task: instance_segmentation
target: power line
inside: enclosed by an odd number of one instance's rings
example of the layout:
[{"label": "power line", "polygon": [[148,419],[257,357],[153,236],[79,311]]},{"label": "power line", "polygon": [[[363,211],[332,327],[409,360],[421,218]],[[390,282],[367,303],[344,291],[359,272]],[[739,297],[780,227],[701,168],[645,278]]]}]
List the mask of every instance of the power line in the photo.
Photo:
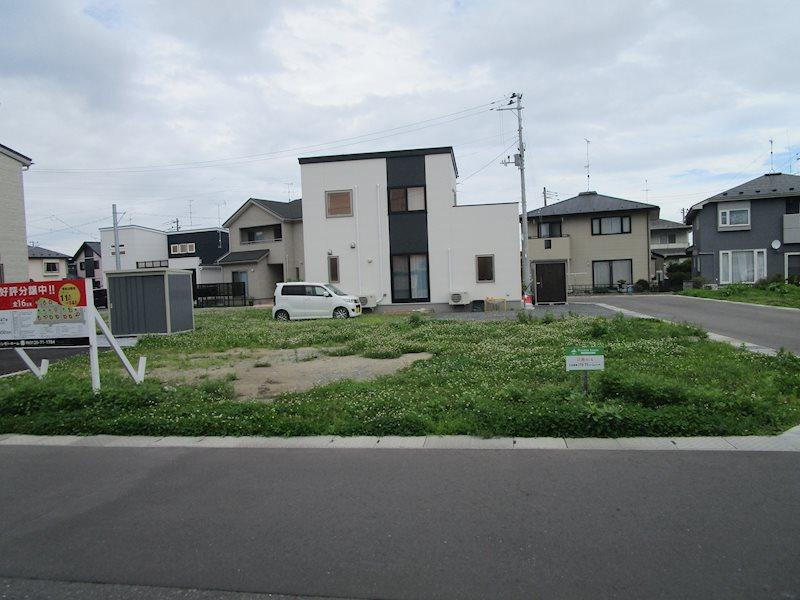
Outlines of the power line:
[{"label": "power line", "polygon": [[497,156],[493,157],[490,161],[469,175],[461,179],[458,183],[459,185],[462,184],[469,179],[487,168],[500,158],[510,149],[518,142],[514,141],[500,152]]},{"label": "power line", "polygon": [[[202,168],[217,166],[227,166],[231,164],[242,164],[278,158],[283,154],[298,152],[306,150],[332,148],[363,143],[412,132],[476,116],[485,112],[499,101],[495,100],[490,102],[431,118],[391,128],[371,132],[359,135],[306,146],[295,147],[263,153],[203,161],[197,161],[159,165],[152,165],[106,168],[69,168],[35,169],[40,173],[85,173],[100,172],[109,173],[132,172],[140,172]],[[373,137],[387,132],[395,132],[385,136]]]}]

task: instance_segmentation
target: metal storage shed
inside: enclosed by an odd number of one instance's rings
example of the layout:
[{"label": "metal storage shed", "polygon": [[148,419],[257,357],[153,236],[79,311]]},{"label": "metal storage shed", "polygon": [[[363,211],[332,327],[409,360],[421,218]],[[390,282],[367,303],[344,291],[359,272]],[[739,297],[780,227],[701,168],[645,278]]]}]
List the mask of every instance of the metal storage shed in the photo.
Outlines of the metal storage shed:
[{"label": "metal storage shed", "polygon": [[107,271],[109,307],[112,333],[119,336],[158,333],[173,333],[194,330],[192,278],[190,271],[173,269],[149,269],[145,270]]}]

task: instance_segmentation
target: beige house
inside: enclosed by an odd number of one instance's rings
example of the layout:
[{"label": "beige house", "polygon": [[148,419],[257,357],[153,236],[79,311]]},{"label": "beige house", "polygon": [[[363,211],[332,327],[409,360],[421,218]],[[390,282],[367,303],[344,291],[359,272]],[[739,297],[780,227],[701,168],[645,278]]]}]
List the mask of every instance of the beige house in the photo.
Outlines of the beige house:
[{"label": "beige house", "polygon": [[639,280],[650,281],[652,277],[650,255],[650,220],[658,218],[659,208],[653,205],[606,196],[590,190],[563,201],[528,212],[529,231],[528,250],[536,303],[565,302],[567,294],[588,292],[601,289],[615,289],[624,284],[632,284]]},{"label": "beige house", "polygon": [[222,268],[223,282],[241,281],[245,283],[246,295],[258,303],[273,299],[276,284],[283,281],[302,280],[304,276],[302,201],[298,199],[288,202],[282,202],[251,198],[240,207],[223,225],[230,230],[230,251],[216,261]]},{"label": "beige house", "polygon": [[28,269],[27,280],[34,281],[41,281],[62,279],[68,277],[67,264],[71,257],[61,253],[36,246],[28,246]]},{"label": "beige house", "polygon": [[28,263],[25,210],[22,172],[28,169],[32,163],[31,159],[7,147],[0,144],[0,282],[28,281]]}]

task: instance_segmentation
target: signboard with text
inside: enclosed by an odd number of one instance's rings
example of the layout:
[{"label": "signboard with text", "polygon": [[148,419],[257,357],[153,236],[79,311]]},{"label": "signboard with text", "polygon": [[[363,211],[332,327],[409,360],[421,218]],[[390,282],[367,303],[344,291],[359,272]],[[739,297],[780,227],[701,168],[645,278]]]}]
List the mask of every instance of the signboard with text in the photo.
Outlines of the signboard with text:
[{"label": "signboard with text", "polygon": [[88,309],[93,306],[93,301],[85,279],[8,283],[0,284],[0,348],[11,347],[89,346],[90,327],[94,327],[94,316]]},{"label": "signboard with text", "polygon": [[604,370],[604,356],[602,347],[568,347],[565,349],[566,359],[566,371],[572,371]]}]

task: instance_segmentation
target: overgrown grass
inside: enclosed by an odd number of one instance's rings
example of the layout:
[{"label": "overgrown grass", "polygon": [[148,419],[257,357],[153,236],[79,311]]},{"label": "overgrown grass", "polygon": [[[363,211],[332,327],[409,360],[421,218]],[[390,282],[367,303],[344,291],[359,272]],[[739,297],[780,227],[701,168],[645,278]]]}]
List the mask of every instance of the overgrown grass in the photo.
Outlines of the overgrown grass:
[{"label": "overgrown grass", "polygon": [[[147,354],[150,365],[181,364],[191,355],[241,348],[245,357],[252,348],[318,347],[333,355],[358,354],[371,357],[395,357],[407,352],[430,351],[434,358],[417,362],[397,374],[366,382],[342,381],[301,393],[287,394],[268,404],[236,401],[230,381],[207,379],[188,385],[167,385],[151,378],[139,387],[122,376],[111,355],[103,355],[103,392],[96,396],[90,392],[85,358],[79,357],[54,364],[43,382],[24,375],[0,382],[0,431],[43,434],[247,435],[374,435],[469,434],[485,436],[598,436],[764,434],[780,432],[800,421],[800,359],[789,354],[767,357],[706,340],[703,332],[694,327],[649,320],[576,317],[528,321],[462,322],[420,318],[367,316],[359,319],[280,323],[270,320],[267,312],[256,309],[210,309],[197,312],[196,332],[174,336],[155,336],[143,339],[128,355]],[[604,345],[607,371],[591,374],[589,396],[582,393],[578,374],[564,371],[564,345]]]},{"label": "overgrown grass", "polygon": [[698,289],[685,290],[677,293],[683,295],[726,300],[784,307],[800,308],[800,286],[790,284],[774,282],[762,285],[735,284],[722,287],[716,290]]}]

